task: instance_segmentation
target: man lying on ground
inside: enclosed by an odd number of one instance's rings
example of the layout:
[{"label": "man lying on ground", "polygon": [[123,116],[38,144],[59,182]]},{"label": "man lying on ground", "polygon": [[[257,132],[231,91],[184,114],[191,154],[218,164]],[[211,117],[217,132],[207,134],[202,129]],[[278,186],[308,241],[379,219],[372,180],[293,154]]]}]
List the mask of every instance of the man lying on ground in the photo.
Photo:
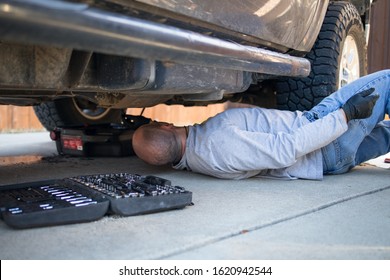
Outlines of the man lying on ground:
[{"label": "man lying on ground", "polygon": [[153,122],[137,129],[133,136],[133,148],[138,157],[150,164],[157,165],[171,164],[175,169],[184,169],[225,179],[240,179],[257,176],[285,178],[322,179],[323,174],[338,174],[345,173],[358,164],[389,152],[390,148],[390,121],[384,121],[385,114],[390,114],[390,70],[384,70],[361,78],[343,87],[329,96],[309,111],[302,112],[298,111],[294,112],[260,108],[240,108],[227,110],[209,119],[203,123],[185,127],[179,127],[166,123]]}]

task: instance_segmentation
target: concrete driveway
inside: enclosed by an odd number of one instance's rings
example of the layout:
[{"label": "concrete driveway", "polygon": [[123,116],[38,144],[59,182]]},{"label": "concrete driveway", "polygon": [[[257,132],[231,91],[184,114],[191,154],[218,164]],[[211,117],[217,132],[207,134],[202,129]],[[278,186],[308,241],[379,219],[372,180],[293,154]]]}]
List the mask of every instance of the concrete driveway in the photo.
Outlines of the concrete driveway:
[{"label": "concrete driveway", "polygon": [[56,154],[55,143],[49,139],[48,133],[24,133],[20,134],[0,134],[0,185],[67,177],[86,174],[120,172],[136,173],[144,175],[151,174],[169,179],[176,185],[180,185],[193,192],[193,206],[188,206],[183,209],[130,217],[108,216],[94,222],[21,230],[12,229],[0,220],[0,259],[216,259],[390,259],[390,165],[382,164],[383,158],[370,162],[383,167],[366,164],[358,167],[348,174],[336,176],[326,176],[323,181],[296,180],[288,181],[261,179],[252,179],[240,181],[227,181],[187,172],[149,166],[134,157],[118,158],[89,158],[61,157]]}]

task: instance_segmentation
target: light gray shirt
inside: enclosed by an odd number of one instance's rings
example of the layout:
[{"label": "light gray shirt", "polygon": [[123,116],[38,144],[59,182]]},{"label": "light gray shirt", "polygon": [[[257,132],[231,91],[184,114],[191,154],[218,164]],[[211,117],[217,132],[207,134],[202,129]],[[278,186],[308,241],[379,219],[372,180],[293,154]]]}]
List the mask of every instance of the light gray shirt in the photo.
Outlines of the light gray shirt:
[{"label": "light gray shirt", "polygon": [[294,112],[260,108],[238,108],[228,110],[202,123],[190,127],[187,139],[185,152],[180,162],[173,167],[177,169],[185,169],[195,172],[209,175],[220,178],[233,179],[242,179],[257,176],[291,179],[297,178],[312,179],[323,179],[323,172],[321,148],[327,145],[344,133],[348,128],[341,109],[313,122],[309,122],[300,111]]}]

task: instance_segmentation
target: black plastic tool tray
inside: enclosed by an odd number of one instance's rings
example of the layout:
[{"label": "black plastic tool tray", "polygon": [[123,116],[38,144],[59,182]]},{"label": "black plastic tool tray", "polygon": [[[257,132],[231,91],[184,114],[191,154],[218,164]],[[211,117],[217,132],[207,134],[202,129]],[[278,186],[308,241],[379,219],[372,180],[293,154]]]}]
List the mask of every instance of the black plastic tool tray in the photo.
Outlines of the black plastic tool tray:
[{"label": "black plastic tool tray", "polygon": [[53,180],[33,182],[4,186],[0,186],[0,208],[1,216],[5,223],[12,227],[19,228],[27,228],[93,221],[101,218],[106,214],[112,213],[127,216],[150,213],[172,209],[182,208],[190,204],[192,200],[192,193],[179,186],[172,186],[169,180],[153,176],[143,176],[126,173],[116,173],[114,174],[98,174]]}]

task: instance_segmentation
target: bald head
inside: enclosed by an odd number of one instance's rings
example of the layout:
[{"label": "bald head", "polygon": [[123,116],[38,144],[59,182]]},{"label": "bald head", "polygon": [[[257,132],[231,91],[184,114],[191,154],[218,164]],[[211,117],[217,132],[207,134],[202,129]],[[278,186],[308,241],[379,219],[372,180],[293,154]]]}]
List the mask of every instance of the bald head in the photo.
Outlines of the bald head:
[{"label": "bald head", "polygon": [[172,164],[179,161],[181,157],[182,145],[179,134],[176,127],[170,124],[164,123],[153,122],[142,126],[135,131],[132,138],[132,143],[133,149],[137,156],[146,162],[153,165],[161,165]]}]

